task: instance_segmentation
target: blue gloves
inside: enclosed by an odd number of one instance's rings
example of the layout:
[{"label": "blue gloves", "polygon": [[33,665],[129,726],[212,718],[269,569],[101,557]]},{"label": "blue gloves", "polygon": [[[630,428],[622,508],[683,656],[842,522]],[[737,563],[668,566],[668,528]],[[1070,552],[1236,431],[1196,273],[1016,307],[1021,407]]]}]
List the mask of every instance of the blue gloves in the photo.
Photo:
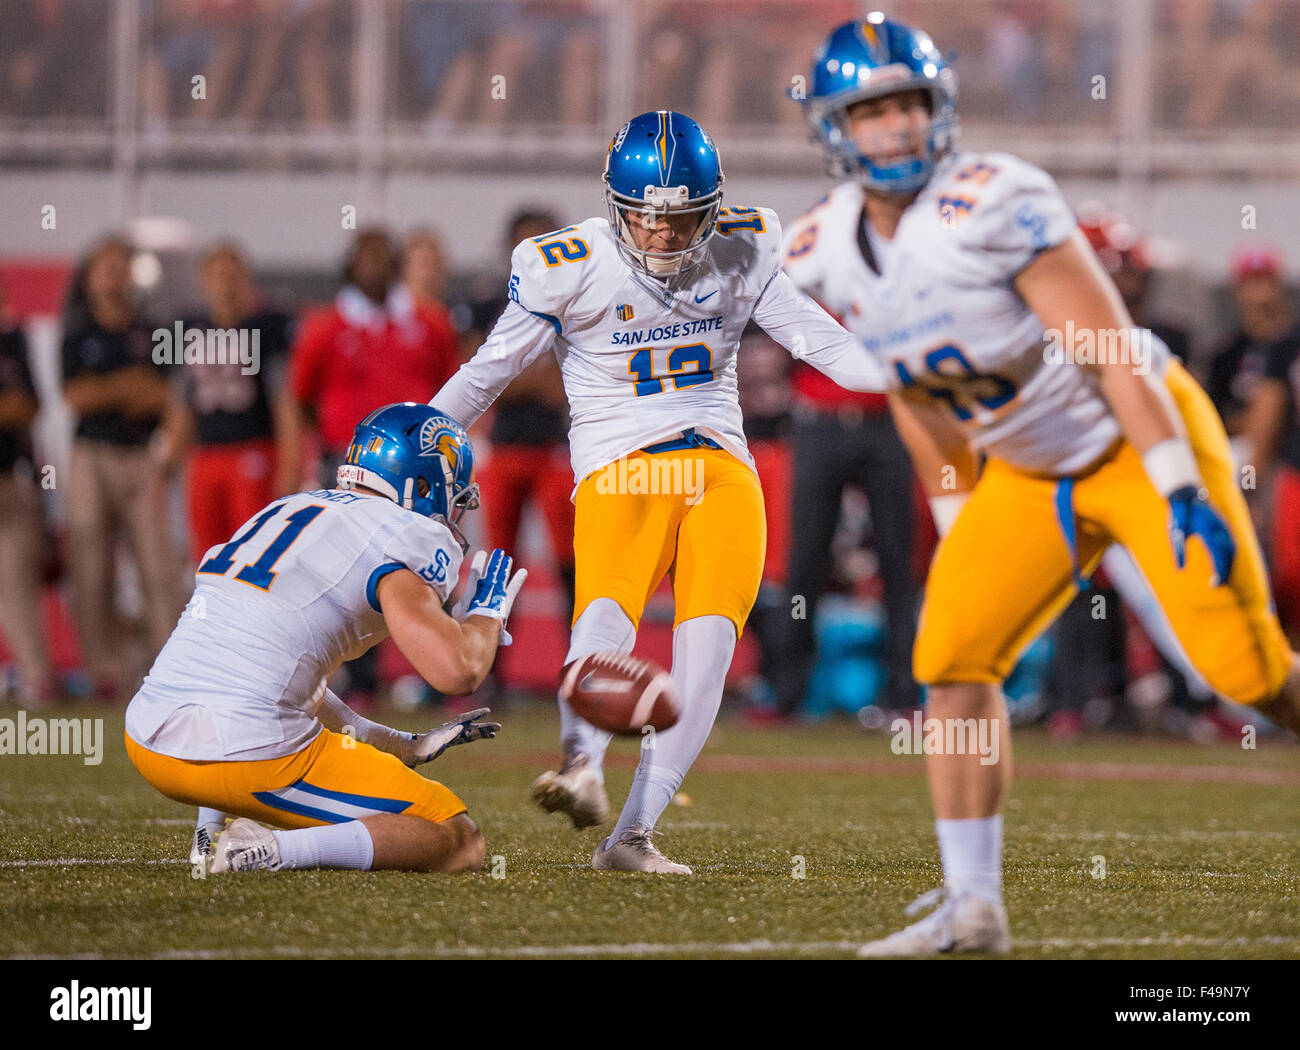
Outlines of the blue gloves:
[{"label": "blue gloves", "polygon": [[477,553],[472,563],[465,591],[466,599],[455,618],[460,619],[474,615],[499,619],[502,625],[500,645],[509,645],[513,641],[504,627],[515,599],[527,576],[527,570],[522,569],[511,575],[513,560],[502,549],[495,549],[489,557],[483,550]]},{"label": "blue gloves", "polygon": [[1219,586],[1229,579],[1236,551],[1234,539],[1223,520],[1201,492],[1191,485],[1177,489],[1167,496],[1170,507],[1169,533],[1177,565],[1181,569],[1185,567],[1187,538],[1194,535],[1201,538],[1211,557],[1214,567],[1212,586]]}]

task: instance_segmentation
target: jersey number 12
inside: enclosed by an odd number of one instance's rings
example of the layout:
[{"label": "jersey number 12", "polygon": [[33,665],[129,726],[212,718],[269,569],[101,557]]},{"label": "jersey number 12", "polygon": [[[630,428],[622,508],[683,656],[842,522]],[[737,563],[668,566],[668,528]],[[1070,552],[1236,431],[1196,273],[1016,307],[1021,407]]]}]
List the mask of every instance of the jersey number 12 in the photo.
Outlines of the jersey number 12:
[{"label": "jersey number 12", "polygon": [[[668,375],[664,377],[655,377],[653,367],[652,347],[642,348],[631,355],[628,365],[628,374],[636,379],[635,392],[638,397],[650,395],[664,391],[665,378],[670,379],[675,389],[711,382],[713,378],[711,348],[704,343],[678,346],[671,348],[667,356]],[[694,369],[688,371],[686,366],[694,364]]]}]

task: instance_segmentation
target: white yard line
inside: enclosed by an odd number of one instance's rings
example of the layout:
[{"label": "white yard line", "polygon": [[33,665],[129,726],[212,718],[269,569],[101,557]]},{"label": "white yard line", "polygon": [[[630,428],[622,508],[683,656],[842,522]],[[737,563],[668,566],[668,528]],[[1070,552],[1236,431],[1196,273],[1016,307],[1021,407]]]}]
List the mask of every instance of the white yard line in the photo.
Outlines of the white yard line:
[{"label": "white yard line", "polygon": [[[384,948],[360,944],[355,950],[310,948],[290,945],[251,947],[247,950],[219,949],[178,949],[157,953],[154,958],[172,960],[232,959],[271,957],[344,958],[359,956],[392,958],[411,957],[528,959],[532,958],[673,955],[683,954],[693,956],[711,954],[744,955],[767,953],[789,954],[854,953],[863,941],[784,941],[757,940],[741,942],[704,942],[568,945],[522,945],[502,947],[402,945]],[[1189,936],[1027,939],[1014,941],[1016,949],[1045,948],[1055,950],[1160,947],[1197,947],[1220,948],[1263,946],[1300,948],[1300,937],[1217,938]],[[80,959],[117,958],[92,954],[67,955],[13,955],[8,959]]]},{"label": "white yard line", "polygon": [[0,860],[0,868],[56,867],[71,866],[111,866],[142,865],[188,865],[188,860],[177,858],[156,859],[114,858],[73,858]]},{"label": "white yard line", "polygon": [[[1029,830],[1025,833],[1037,839],[1056,841],[1097,841],[1111,839],[1129,841],[1178,839],[1196,841],[1210,841],[1230,839],[1300,839],[1300,831],[1271,830],[1181,830],[1132,832],[1120,830],[1108,831],[1043,831]],[[1023,823],[1021,827],[1032,827]]]}]

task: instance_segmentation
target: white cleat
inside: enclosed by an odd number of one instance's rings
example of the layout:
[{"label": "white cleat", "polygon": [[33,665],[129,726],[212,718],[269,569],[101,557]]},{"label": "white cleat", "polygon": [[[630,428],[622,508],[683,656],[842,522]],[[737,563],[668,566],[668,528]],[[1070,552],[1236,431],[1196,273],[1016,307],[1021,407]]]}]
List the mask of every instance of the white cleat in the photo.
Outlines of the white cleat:
[{"label": "white cleat", "polygon": [[857,958],[879,958],[909,956],[926,956],[947,953],[1007,954],[1012,946],[1006,911],[1001,902],[969,895],[951,896],[945,889],[936,889],[924,894],[909,905],[905,913],[909,917],[934,904],[939,906],[922,920],[885,938],[871,942],[858,949]]},{"label": "white cleat", "polygon": [[609,815],[609,803],[600,775],[590,766],[588,756],[580,754],[564,766],[560,772],[548,771],[540,775],[532,785],[532,799],[548,812],[564,812],[570,817],[576,830],[605,823]]},{"label": "white cleat", "polygon": [[603,871],[634,871],[659,874],[691,875],[693,870],[686,865],[670,861],[652,842],[652,831],[639,825],[632,830],[623,832],[615,842],[607,848],[604,841],[598,844],[592,856],[592,869]]},{"label": "white cleat", "polygon": [[278,845],[272,832],[267,828],[247,818],[241,818],[233,821],[214,844],[210,870],[214,874],[235,871],[278,870],[280,866],[280,855]]}]

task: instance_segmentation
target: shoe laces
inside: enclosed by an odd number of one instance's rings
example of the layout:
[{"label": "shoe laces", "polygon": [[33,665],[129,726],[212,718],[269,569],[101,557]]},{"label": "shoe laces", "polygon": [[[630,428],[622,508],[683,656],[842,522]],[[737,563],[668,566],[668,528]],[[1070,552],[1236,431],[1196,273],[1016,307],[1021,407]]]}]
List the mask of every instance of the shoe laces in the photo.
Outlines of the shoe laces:
[{"label": "shoe laces", "polygon": [[652,841],[652,830],[638,827],[622,833],[617,841],[628,845],[644,855],[660,858],[664,857]]},{"label": "shoe laces", "polygon": [[249,846],[243,847],[238,857],[239,867],[245,870],[261,868],[270,869],[269,861],[273,852],[271,843],[258,842]]},{"label": "shoe laces", "polygon": [[934,930],[943,934],[943,939],[950,944],[954,941],[953,918],[955,910],[956,898],[944,887],[937,887],[919,896],[905,908],[904,915],[910,918],[919,914],[928,908],[936,909],[914,924],[912,929],[928,932]]}]

